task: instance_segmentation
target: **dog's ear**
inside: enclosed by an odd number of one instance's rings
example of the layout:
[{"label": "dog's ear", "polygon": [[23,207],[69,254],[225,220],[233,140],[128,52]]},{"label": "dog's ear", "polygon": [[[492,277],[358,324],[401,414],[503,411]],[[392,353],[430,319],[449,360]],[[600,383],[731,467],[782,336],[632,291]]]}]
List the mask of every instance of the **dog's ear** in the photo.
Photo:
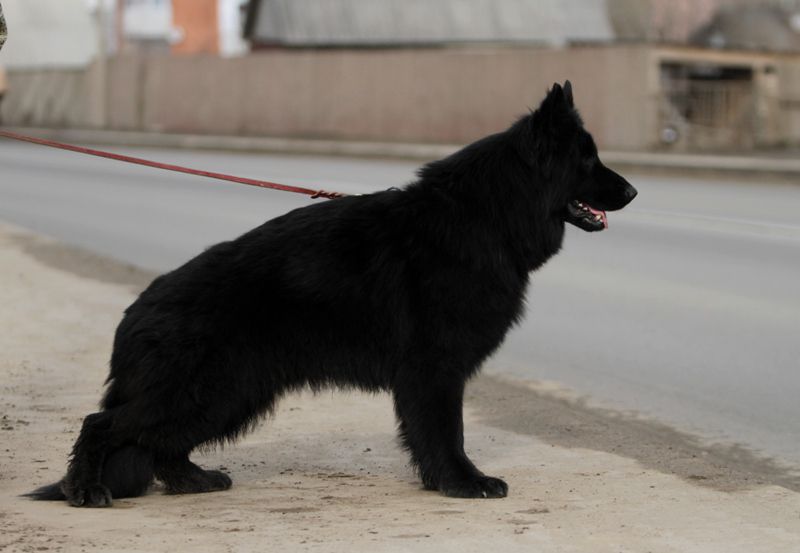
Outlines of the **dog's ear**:
[{"label": "dog's ear", "polygon": [[574,107],[574,103],[572,87],[570,80],[566,80],[563,89],[564,95],[566,100],[570,107]]},{"label": "dog's ear", "polygon": [[564,90],[560,84],[555,83],[549,91],[547,95],[541,103],[538,110],[543,120],[548,122],[553,121],[559,121],[567,110],[571,109]]},{"label": "dog's ear", "polygon": [[558,83],[554,83],[552,87],[547,96],[546,101],[551,101],[555,104],[566,100],[563,87]]},{"label": "dog's ear", "polygon": [[548,92],[546,97],[542,101],[540,107],[540,111],[545,112],[556,112],[568,104],[563,89],[559,83],[555,83]]}]

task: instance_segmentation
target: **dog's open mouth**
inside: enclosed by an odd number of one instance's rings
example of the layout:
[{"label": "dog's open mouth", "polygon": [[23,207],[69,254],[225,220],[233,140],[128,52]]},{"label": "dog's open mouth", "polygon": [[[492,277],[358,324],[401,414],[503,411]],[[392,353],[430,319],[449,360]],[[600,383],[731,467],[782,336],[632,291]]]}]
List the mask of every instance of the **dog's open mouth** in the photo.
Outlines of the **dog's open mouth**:
[{"label": "dog's open mouth", "polygon": [[583,202],[576,200],[572,200],[567,206],[567,213],[565,219],[568,222],[586,231],[601,231],[608,227],[607,218],[605,211],[595,209]]}]

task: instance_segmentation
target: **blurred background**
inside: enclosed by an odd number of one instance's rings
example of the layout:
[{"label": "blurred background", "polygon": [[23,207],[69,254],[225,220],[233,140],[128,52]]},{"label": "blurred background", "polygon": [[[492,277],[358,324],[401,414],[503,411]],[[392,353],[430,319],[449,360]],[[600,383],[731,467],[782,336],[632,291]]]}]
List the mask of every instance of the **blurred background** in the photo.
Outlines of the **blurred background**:
[{"label": "blurred background", "polygon": [[546,86],[569,75],[581,95],[581,112],[602,148],[620,150],[738,151],[747,149],[796,147],[800,142],[800,1],[789,0],[368,0],[3,0],[13,36],[1,58],[8,71],[8,91],[2,105],[2,120],[8,125],[93,127],[107,129],[420,142],[466,142],[503,127],[527,106],[534,107]]},{"label": "blurred background", "polygon": [[[572,79],[578,108],[608,162],[631,180],[641,193],[627,209],[610,215],[610,230],[594,235],[569,227],[564,251],[536,275],[528,295],[529,315],[486,366],[487,373],[550,389],[568,389],[592,404],[635,413],[730,447],[738,459],[748,450],[800,468],[800,288],[800,33],[800,0],[2,0],[10,36],[0,55],[3,125],[30,133],[109,144],[116,150],[166,162],[342,192],[368,192],[409,183],[420,163],[505,127],[538,104],[552,83]],[[270,218],[313,201],[305,197],[209,181],[0,140],[0,219],[153,271],[170,270],[210,244],[233,237]]]}]

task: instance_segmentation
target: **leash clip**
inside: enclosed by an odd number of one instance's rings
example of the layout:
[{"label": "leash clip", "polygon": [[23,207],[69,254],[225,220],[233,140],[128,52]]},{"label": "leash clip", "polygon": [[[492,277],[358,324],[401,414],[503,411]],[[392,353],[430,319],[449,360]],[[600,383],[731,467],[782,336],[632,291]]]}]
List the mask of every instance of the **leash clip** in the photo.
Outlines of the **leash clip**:
[{"label": "leash clip", "polygon": [[311,199],[316,199],[322,197],[322,198],[333,199],[340,198],[346,195],[341,193],[335,192],[331,192],[323,190],[319,190],[311,196],[310,195]]}]

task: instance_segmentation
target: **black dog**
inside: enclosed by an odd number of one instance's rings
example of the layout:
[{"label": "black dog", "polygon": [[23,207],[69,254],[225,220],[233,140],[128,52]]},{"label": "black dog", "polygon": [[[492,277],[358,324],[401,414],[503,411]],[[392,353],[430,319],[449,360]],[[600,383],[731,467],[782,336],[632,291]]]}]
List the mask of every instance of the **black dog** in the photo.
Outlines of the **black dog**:
[{"label": "black dog", "polygon": [[64,480],[29,493],[35,499],[66,499],[74,506],[109,506],[113,497],[140,496],[157,477],[172,494],[227,490],[232,481],[222,472],[203,470],[188,459],[197,446],[235,439],[266,414],[285,391],[336,386],[392,392],[401,436],[425,487],[457,498],[504,497],[507,483],[479,472],[463,449],[462,400],[465,384],[521,317],[528,275],[560,250],[566,221],[592,232],[605,228],[605,210],[620,210],[636,196],[636,189],[598,160],[596,147],[574,108],[570,83],[555,85],[539,108],[504,132],[483,139],[421,169],[418,180],[403,189],[337,199],[299,209],[272,220],[234,240],[213,246],[181,267],[156,279],[126,311],[116,333],[103,409],[85,418]]}]

